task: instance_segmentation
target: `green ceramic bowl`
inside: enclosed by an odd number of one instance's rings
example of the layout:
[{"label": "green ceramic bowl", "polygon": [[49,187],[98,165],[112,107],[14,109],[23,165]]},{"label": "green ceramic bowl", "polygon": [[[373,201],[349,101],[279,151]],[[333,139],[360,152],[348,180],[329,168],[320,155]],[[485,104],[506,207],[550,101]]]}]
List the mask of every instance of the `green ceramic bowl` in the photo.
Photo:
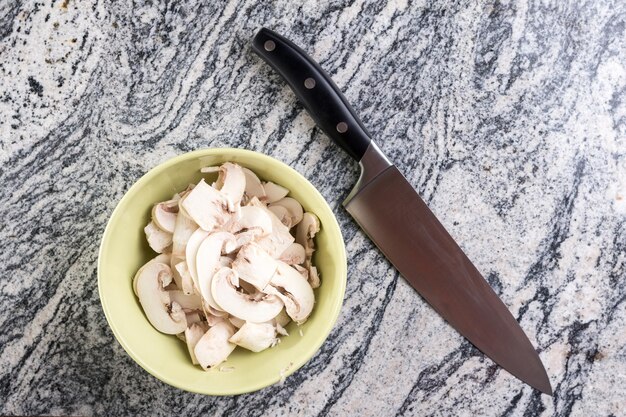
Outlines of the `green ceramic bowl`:
[{"label": "green ceramic bowl", "polygon": [[[290,167],[271,157],[251,151],[238,149],[207,149],[184,154],[167,161],[151,170],[132,186],[116,207],[108,223],[101,242],[98,264],[98,289],[103,309],[109,324],[116,338],[130,356],[147,371],[164,382],[187,391],[212,395],[232,395],[255,391],[275,383],[294,372],[304,364],[315,354],[329,334],[339,314],[345,291],[347,272],[345,249],[340,229],[330,207],[312,184]],[[146,318],[132,288],[132,278],[139,267],[156,255],[147,245],[142,228],[149,222],[152,204],[167,199],[175,192],[182,190],[191,182],[198,182],[202,176],[199,171],[201,167],[221,164],[227,161],[233,161],[254,171],[260,178],[278,183],[291,191],[290,195],[300,201],[304,208],[317,214],[321,223],[321,230],[316,237],[317,250],[313,260],[320,272],[322,284],[316,291],[316,304],[312,314],[305,324],[299,328],[292,323],[288,326],[289,336],[283,337],[280,345],[255,354],[238,347],[224,364],[235,369],[231,372],[205,371],[191,363],[185,344],[174,336],[161,334],[152,327]]]}]

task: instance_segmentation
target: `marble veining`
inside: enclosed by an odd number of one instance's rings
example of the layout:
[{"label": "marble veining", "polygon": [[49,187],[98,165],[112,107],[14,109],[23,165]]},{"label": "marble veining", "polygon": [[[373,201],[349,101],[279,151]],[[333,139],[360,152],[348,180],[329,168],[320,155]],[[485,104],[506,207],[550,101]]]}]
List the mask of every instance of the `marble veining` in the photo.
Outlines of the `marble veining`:
[{"label": "marble veining", "polygon": [[[0,4],[0,306],[0,415],[167,416],[171,415],[260,416],[626,416],[626,4],[619,0],[589,1],[377,1],[265,2],[249,0],[201,2],[65,0],[5,1]],[[285,162],[309,178],[331,204],[343,230],[349,258],[348,289],[338,325],[316,356],[283,384],[248,395],[220,398],[186,393],[161,383],[136,365],[113,338],[101,310],[95,284],[99,238],[116,203],[133,182],[154,165],[188,150],[220,146],[242,147],[264,152]],[[539,351],[555,389],[554,398],[539,394],[497,367],[443,322],[382,257],[339,204],[358,177],[356,164],[319,132],[287,86],[249,48],[250,37],[263,25],[281,32],[310,52],[335,79],[383,150],[406,175],[506,303]]]}]

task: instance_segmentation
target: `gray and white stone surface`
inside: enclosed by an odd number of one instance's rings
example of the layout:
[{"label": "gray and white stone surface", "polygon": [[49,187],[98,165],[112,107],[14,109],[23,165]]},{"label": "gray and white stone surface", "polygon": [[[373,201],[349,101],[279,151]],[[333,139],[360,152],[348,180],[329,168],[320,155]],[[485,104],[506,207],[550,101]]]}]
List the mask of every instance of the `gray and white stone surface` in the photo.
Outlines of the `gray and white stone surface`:
[{"label": "gray and white stone surface", "polygon": [[[0,415],[167,416],[171,415],[304,416],[626,416],[626,5],[622,0],[590,1],[274,1],[189,2],[68,0],[4,1],[0,4],[0,374]],[[342,227],[349,258],[348,288],[338,323],[317,356],[284,383],[253,394],[221,398],[186,393],[160,382],[137,366],[115,340],[106,323],[96,289],[96,263],[100,236],[116,203],[135,180],[156,164],[186,151],[222,145],[262,151],[287,163],[311,180],[330,203]],[[403,171],[509,307],[540,352],[555,390],[554,397],[541,395],[493,364],[446,324],[394,270],[339,205],[358,176],[356,165],[318,130],[285,84],[249,48],[250,39],[261,25],[276,29],[309,51],[334,78],[381,147]]]}]

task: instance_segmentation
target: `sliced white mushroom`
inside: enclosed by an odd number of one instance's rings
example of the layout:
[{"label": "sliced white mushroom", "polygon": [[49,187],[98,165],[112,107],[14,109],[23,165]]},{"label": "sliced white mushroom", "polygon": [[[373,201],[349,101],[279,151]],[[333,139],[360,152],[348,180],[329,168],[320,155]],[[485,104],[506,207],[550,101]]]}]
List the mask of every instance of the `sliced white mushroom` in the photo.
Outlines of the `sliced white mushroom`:
[{"label": "sliced white mushroom", "polygon": [[302,220],[296,229],[296,242],[300,244],[305,248],[306,256],[310,259],[315,249],[313,239],[320,229],[320,223],[318,218],[315,214],[308,212],[303,214]]},{"label": "sliced white mushroom", "polygon": [[189,295],[184,293],[180,290],[173,291],[169,291],[170,300],[179,304],[182,308],[192,310],[202,310],[202,303],[200,298],[197,294],[193,294]]},{"label": "sliced white mushroom", "polygon": [[182,201],[181,206],[200,228],[209,232],[223,225],[229,220],[231,213],[229,210],[229,199],[226,195],[210,186],[202,179],[196,186]]},{"label": "sliced white mushroom", "polygon": [[250,231],[240,232],[235,235],[236,240],[237,244],[237,247],[240,247],[244,246],[249,243],[254,242],[258,235],[257,231],[253,230]]},{"label": "sliced white mushroom", "polygon": [[154,251],[158,253],[169,252],[170,247],[172,243],[172,234],[160,229],[152,220],[144,229],[144,231],[149,245]]},{"label": "sliced white mushroom", "polygon": [[278,265],[277,261],[273,258],[258,245],[254,243],[249,243],[242,247],[239,251],[235,260],[232,265],[232,269],[236,272],[239,277],[252,285],[261,291],[265,288],[274,274]]},{"label": "sliced white mushroom", "polygon": [[289,197],[285,197],[269,205],[269,208],[279,206],[284,207],[288,212],[290,217],[289,226],[287,227],[292,227],[298,224],[302,220],[303,216],[303,209],[299,202],[293,198]]},{"label": "sliced white mushroom", "polygon": [[256,299],[258,297],[258,293],[260,292],[255,286],[249,283],[242,279],[237,281],[239,281],[239,287],[247,294]]},{"label": "sliced white mushroom", "polygon": [[176,265],[181,262],[184,262],[184,258],[179,256],[173,255],[172,255],[170,259],[170,263],[169,265],[172,271],[173,279],[174,282],[176,286],[176,289],[182,289],[182,279],[180,275],[179,269],[176,268]]},{"label": "sliced white mushroom", "polygon": [[280,220],[280,222],[288,228],[290,228],[294,225],[291,224],[292,220],[291,216],[289,212],[285,207],[278,205],[274,206],[269,206],[268,209],[269,210]]},{"label": "sliced white mushroom", "polygon": [[221,256],[219,260],[220,267],[231,267],[232,263],[235,260],[228,256]]},{"label": "sliced white mushroom", "polygon": [[241,328],[246,322],[243,320],[237,317],[233,316],[229,316],[228,319],[236,328]]},{"label": "sliced white mushroom", "polygon": [[[241,166],[230,162],[226,162],[216,169],[220,173],[215,184],[217,189],[227,198],[229,205],[229,211],[234,211],[235,207],[239,205],[243,196],[246,186],[246,178],[243,170]],[[215,172],[215,167],[209,167],[201,169],[201,172]]]},{"label": "sliced white mushroom", "polygon": [[[179,280],[177,283],[178,288],[182,290],[183,293],[189,295],[194,293],[194,289],[195,285],[188,268],[187,262],[182,257],[182,260],[174,265],[173,272],[174,270],[174,278]],[[174,261],[174,256],[172,258]]]},{"label": "sliced white mushroom", "polygon": [[230,161],[218,167],[210,167],[200,170],[219,174],[211,186],[204,180],[173,196],[171,200],[156,204],[152,211],[153,221],[144,229],[150,247],[162,254],[142,266],[133,279],[133,287],[149,320],[157,330],[177,336],[187,344],[193,363],[200,363],[205,370],[218,365],[228,357],[237,344],[256,353],[280,343],[279,335],[289,335],[285,327],[292,319],[300,324],[310,316],[314,302],[313,288],[319,286],[319,275],[312,261],[315,234],[320,230],[319,220],[313,213],[304,213],[300,203],[289,196],[286,188],[271,182],[263,183],[254,172]]},{"label": "sliced white mushroom", "polygon": [[265,289],[265,293],[277,295],[283,302],[287,313],[293,320],[299,324],[303,323],[311,313],[314,305],[314,295],[313,290],[308,282],[304,279],[300,273],[290,266],[280,261],[275,274],[272,278],[269,286]]},{"label": "sliced white mushroom", "polygon": [[310,261],[306,261],[304,265],[308,267],[308,275],[307,279],[312,288],[318,288],[320,285],[320,279],[318,271],[316,267],[312,265]]},{"label": "sliced white mushroom", "polygon": [[233,285],[232,276],[236,273],[228,268],[221,268],[214,276],[212,282],[212,294],[215,300],[223,310],[245,321],[257,323],[265,322],[272,319],[279,313],[283,306],[283,304],[277,296],[269,295],[258,301],[251,299],[250,296],[241,292]]},{"label": "sliced white mushroom", "polygon": [[208,329],[205,325],[198,323],[194,323],[187,328],[184,333],[185,337],[185,341],[187,345],[190,356],[193,364],[198,364],[194,351],[195,347],[199,341]]},{"label": "sliced white mushroom", "polygon": [[301,264],[306,261],[305,251],[304,247],[298,243],[293,242],[279,257],[279,260],[286,263],[290,265],[296,265]]},{"label": "sliced white mushroom", "polygon": [[[304,278],[308,280],[309,278],[309,274],[308,269],[300,265],[292,265],[292,267],[298,271]],[[306,261],[305,262],[306,264]]]},{"label": "sliced white mushroom", "polygon": [[289,190],[283,187],[272,182],[267,182],[263,184],[266,195],[266,201],[269,203],[273,203],[287,196]]},{"label": "sliced white mushroom", "polygon": [[265,198],[266,194],[262,183],[254,172],[247,168],[243,167],[243,170],[245,178],[245,193],[249,198],[254,197],[261,199]]},{"label": "sliced white mushroom", "polygon": [[270,216],[264,208],[253,206],[245,206],[240,208],[240,212],[235,221],[231,225],[231,230],[233,233],[242,232],[252,232],[258,236],[265,236],[272,233],[272,220]]},{"label": "sliced white mushroom", "polygon": [[170,300],[169,293],[163,289],[171,282],[172,274],[168,265],[156,262],[147,264],[136,279],[136,288],[139,300],[150,323],[159,331],[166,334],[175,334],[183,332],[187,326],[185,314],[181,306],[177,303]]},{"label": "sliced white mushroom", "polygon": [[222,252],[230,252],[235,248],[236,242],[234,236],[227,232],[215,232],[206,237],[198,249],[196,256],[196,269],[198,280],[198,288],[203,299],[212,307],[216,309],[221,309],[215,301],[211,293],[211,282],[215,273],[220,267],[220,259]]},{"label": "sliced white mushroom", "polygon": [[159,203],[153,206],[152,213],[152,219],[158,227],[162,230],[170,233],[174,233],[176,222],[178,210],[178,202],[174,200],[169,200],[164,202]]},{"label": "sliced white mushroom", "polygon": [[186,249],[187,243],[194,232],[198,229],[198,225],[194,221],[188,217],[184,215],[177,215],[175,226],[173,234],[173,246],[172,251],[173,255],[178,256],[185,256]]},{"label": "sliced white mushroom", "polygon": [[307,269],[307,278],[312,288],[317,288],[320,284],[320,278],[317,268],[312,263],[311,259],[315,249],[315,245],[313,239],[320,229],[320,224],[319,220],[315,214],[308,212],[303,214],[303,219],[296,229],[296,241],[304,246],[306,258],[302,265]]},{"label": "sliced white mushroom", "polygon": [[272,221],[272,234],[260,238],[255,242],[273,257],[276,258],[296,240],[289,232],[289,228],[282,224],[282,223],[278,217],[264,206],[258,199],[254,198],[249,202],[249,206],[260,207],[268,213]]},{"label": "sliced white mushroom", "polygon": [[138,295],[136,287],[137,279],[146,267],[154,263],[160,263],[168,265],[170,264],[171,256],[170,254],[159,254],[145,264],[138,270],[133,279],[133,288],[135,295]]},{"label": "sliced white mushroom", "polygon": [[193,281],[196,288],[199,288],[197,271],[196,266],[196,261],[198,249],[204,240],[210,233],[201,229],[197,229],[190,237],[187,243],[186,248],[186,260],[188,269]]},{"label": "sliced white mushroom", "polygon": [[198,312],[193,312],[189,313],[185,313],[186,318],[186,322],[188,327],[195,323],[198,323],[202,321],[202,318]]},{"label": "sliced white mushroom", "polygon": [[273,325],[266,323],[253,323],[247,322],[228,340],[232,343],[254,352],[259,352],[268,348],[275,342],[276,336],[276,331]]},{"label": "sliced white mushroom", "polygon": [[227,318],[229,315],[229,313],[221,310],[215,309],[207,305],[204,305],[204,309],[207,315],[211,315],[222,318]]},{"label": "sliced white mushroom", "polygon": [[235,349],[236,345],[228,341],[236,331],[230,322],[223,320],[211,327],[198,341],[194,349],[194,353],[199,363],[203,369],[207,370],[218,365],[227,359],[231,352]]},{"label": "sliced white mushroom", "polygon": [[207,314],[206,317],[208,325],[211,327],[215,326],[215,325],[221,321],[226,320],[226,317],[222,317],[211,314]]}]

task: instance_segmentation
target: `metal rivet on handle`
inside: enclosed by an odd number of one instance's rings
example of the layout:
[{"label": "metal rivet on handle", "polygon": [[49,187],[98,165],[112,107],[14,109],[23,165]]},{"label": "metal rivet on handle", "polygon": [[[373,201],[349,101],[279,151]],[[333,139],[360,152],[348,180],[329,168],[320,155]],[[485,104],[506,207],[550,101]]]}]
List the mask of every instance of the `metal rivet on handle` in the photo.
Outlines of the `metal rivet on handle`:
[{"label": "metal rivet on handle", "polygon": [[341,122],[337,124],[336,129],[339,133],[344,133],[348,130],[348,126],[347,123],[343,122]]},{"label": "metal rivet on handle", "polygon": [[305,79],[304,84],[305,88],[309,89],[313,89],[315,87],[316,83],[314,79],[309,77],[310,78]]},{"label": "metal rivet on handle", "polygon": [[273,51],[275,48],[275,42],[271,40],[267,40],[264,44],[264,49],[269,52]]}]

